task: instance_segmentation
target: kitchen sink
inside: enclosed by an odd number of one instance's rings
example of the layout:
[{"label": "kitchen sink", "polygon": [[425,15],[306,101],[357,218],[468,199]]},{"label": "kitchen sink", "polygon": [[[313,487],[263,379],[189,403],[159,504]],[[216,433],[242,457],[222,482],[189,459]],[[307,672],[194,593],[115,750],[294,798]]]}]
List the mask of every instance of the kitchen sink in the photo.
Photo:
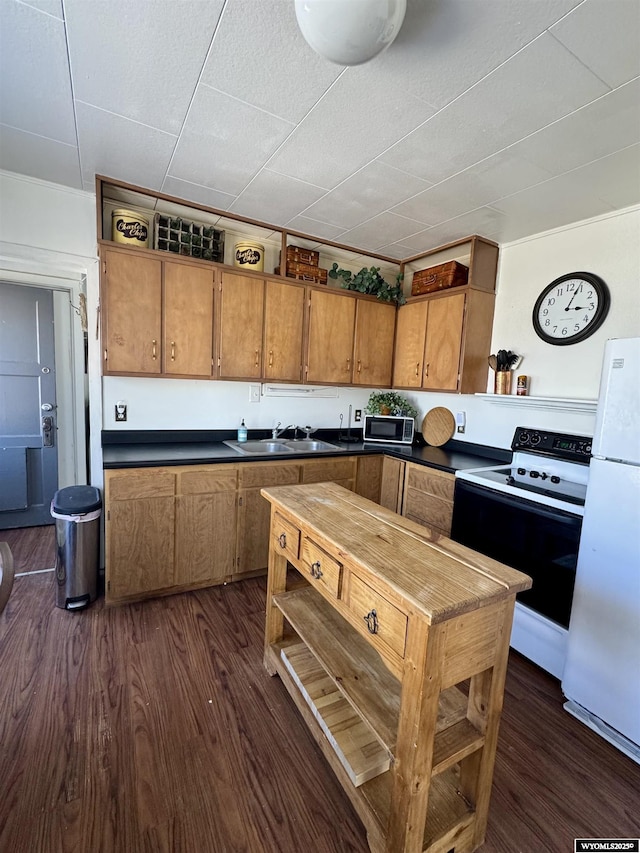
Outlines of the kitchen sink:
[{"label": "kitchen sink", "polygon": [[223,443],[242,455],[291,455],[297,453],[317,453],[343,451],[343,449],[331,443],[319,440],[306,439],[294,440],[285,440],[281,439],[273,440],[266,439],[264,440],[251,440],[244,442],[233,440],[224,441]]},{"label": "kitchen sink", "polygon": [[231,441],[224,441],[224,444],[244,455],[290,455],[294,453],[292,449],[286,446],[284,442],[274,441],[249,440],[245,442]]},{"label": "kitchen sink", "polygon": [[287,441],[286,445],[295,451],[302,452],[317,452],[342,451],[343,449],[333,444],[321,440],[303,439]]}]

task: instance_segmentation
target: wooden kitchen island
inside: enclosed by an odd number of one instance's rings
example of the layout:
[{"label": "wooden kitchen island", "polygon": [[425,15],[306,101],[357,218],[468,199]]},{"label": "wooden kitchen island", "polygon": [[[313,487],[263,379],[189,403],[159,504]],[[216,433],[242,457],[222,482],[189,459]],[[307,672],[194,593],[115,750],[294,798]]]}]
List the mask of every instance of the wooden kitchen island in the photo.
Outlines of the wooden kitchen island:
[{"label": "wooden kitchen island", "polygon": [[261,493],[272,504],[264,661],[267,670],[281,678],[365,825],[371,850],[375,853],[448,853],[468,853],[484,843],[515,596],[532,585],[529,577],[429,531],[335,484],[321,483],[265,488]]}]

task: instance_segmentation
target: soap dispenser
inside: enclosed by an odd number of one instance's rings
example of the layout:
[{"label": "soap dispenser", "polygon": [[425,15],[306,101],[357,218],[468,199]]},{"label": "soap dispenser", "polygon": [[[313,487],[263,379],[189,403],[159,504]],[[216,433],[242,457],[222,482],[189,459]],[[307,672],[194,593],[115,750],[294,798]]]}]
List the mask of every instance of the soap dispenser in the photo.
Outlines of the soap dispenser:
[{"label": "soap dispenser", "polygon": [[241,424],[238,429],[237,434],[237,438],[238,442],[246,442],[248,434],[244,419],[243,418]]}]

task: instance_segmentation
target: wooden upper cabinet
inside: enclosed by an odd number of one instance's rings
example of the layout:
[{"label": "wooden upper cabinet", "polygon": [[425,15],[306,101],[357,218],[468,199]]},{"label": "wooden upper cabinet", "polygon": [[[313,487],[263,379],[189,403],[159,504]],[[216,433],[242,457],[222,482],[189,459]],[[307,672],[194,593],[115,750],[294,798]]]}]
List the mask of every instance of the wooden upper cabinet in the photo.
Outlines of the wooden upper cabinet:
[{"label": "wooden upper cabinet", "polygon": [[444,390],[453,391],[457,390],[460,369],[465,305],[465,293],[453,295],[430,300],[427,320],[423,383],[423,388],[431,390]]},{"label": "wooden upper cabinet", "polygon": [[315,290],[311,289],[310,294],[309,325],[306,381],[333,384],[350,384],[352,380],[352,366],[356,302],[355,298],[335,292]]},{"label": "wooden upper cabinet", "polygon": [[104,374],[118,373],[161,374],[162,284],[162,261],[128,251],[105,249],[102,258],[102,287],[103,356]]},{"label": "wooden upper cabinet", "polygon": [[259,379],[262,375],[262,342],[264,307],[264,293],[265,283],[263,279],[226,272],[222,273],[218,297],[218,339],[219,343],[218,362],[218,379]]},{"label": "wooden upper cabinet", "polygon": [[263,361],[263,377],[270,380],[278,380],[300,382],[302,378],[305,288],[298,285],[277,282],[269,280],[266,284],[265,301]]},{"label": "wooden upper cabinet", "polygon": [[353,383],[357,385],[390,387],[392,375],[392,364],[396,311],[394,304],[358,299],[356,313],[353,376]]},{"label": "wooden upper cabinet", "polygon": [[421,388],[424,358],[425,343],[429,303],[424,301],[407,304],[400,306],[397,313],[393,377],[393,385],[397,387],[416,388]]},{"label": "wooden upper cabinet", "polygon": [[213,304],[214,282],[213,271],[201,267],[167,261],[164,265],[164,309],[163,361],[165,374],[209,377],[212,373],[213,343]]}]

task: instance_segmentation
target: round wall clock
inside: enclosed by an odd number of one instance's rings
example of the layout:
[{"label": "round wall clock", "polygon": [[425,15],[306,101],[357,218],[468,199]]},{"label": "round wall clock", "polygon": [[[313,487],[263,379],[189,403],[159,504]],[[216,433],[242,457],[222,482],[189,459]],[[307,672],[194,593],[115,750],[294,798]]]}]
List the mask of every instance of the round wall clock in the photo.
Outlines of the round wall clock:
[{"label": "round wall clock", "polygon": [[541,339],[552,345],[569,345],[585,340],[599,328],[608,313],[610,302],[610,296],[608,288],[604,281],[597,275],[585,272],[574,272],[559,277],[545,287],[539,296],[534,306],[532,318],[535,331]]}]

